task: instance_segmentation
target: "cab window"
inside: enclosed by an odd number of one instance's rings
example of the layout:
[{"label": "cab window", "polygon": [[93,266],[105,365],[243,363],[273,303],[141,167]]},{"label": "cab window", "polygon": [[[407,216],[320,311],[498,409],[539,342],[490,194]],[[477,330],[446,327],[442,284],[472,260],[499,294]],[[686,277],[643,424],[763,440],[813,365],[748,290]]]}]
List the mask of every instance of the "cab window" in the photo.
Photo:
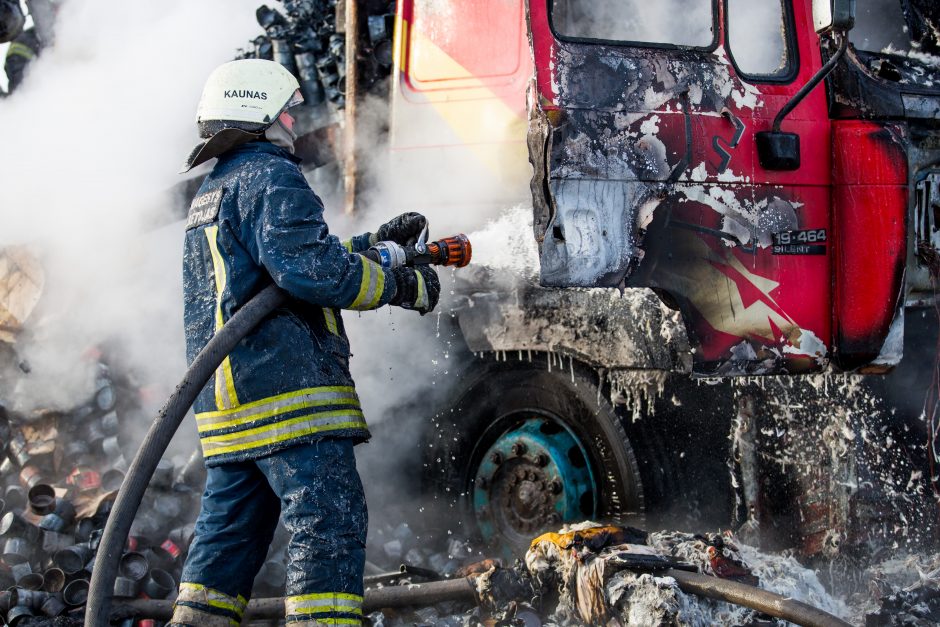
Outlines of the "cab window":
[{"label": "cab window", "polygon": [[778,78],[788,75],[791,69],[791,63],[788,42],[788,20],[781,0],[728,0],[728,34],[729,52],[739,72],[746,77],[765,78]]},{"label": "cab window", "polygon": [[657,0],[653,3],[646,0],[551,0],[551,22],[556,35],[563,39],[580,39],[707,48],[714,44],[714,16],[712,0]]}]

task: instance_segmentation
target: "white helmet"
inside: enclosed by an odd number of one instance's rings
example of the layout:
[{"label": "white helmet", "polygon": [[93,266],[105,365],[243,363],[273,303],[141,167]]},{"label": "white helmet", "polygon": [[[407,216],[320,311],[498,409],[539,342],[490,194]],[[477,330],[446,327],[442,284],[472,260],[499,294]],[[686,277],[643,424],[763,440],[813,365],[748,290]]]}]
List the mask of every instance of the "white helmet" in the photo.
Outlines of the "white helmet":
[{"label": "white helmet", "polygon": [[197,123],[201,137],[208,140],[195,148],[184,166],[185,171],[240,144],[260,137],[268,127],[273,124],[284,110],[303,101],[298,81],[286,68],[277,62],[259,59],[243,59],[226,63],[216,68],[207,79],[197,110]]}]

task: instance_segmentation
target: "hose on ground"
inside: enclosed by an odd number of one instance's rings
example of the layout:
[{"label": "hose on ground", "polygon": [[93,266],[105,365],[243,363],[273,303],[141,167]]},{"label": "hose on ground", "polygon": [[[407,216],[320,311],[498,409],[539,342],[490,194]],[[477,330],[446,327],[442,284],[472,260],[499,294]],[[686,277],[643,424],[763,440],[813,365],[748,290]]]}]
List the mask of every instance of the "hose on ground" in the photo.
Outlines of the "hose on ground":
[{"label": "hose on ground", "polygon": [[670,568],[664,574],[675,579],[680,589],[684,592],[723,601],[753,609],[768,615],[785,620],[804,627],[852,627],[850,624],[827,612],[797,600],[787,598],[760,588],[725,579]]},{"label": "hose on ground", "polygon": [[111,599],[114,583],[125,542],[147,487],[159,462],[187,412],[206,383],[225,358],[234,348],[261,320],[286,301],[286,294],[274,284],[261,291],[232,316],[196,357],[181,382],[154,420],[125,477],[107,521],[97,554],[91,580],[84,624],[88,627],[105,627],[109,624]]},{"label": "hose on ground", "polygon": [[[398,586],[390,586],[366,590],[363,603],[363,612],[367,614],[383,608],[395,608],[415,606],[426,606],[448,601],[458,601],[477,604],[475,587],[469,579],[465,578]],[[134,617],[168,621],[172,613],[172,602],[163,600],[136,599],[117,603],[112,619],[124,619]],[[243,622],[268,619],[274,620],[283,618],[285,610],[283,597],[255,599],[249,601]]]},{"label": "hose on ground", "polygon": [[[820,609],[753,586],[705,575],[670,569],[661,574],[674,578],[684,592],[746,607],[806,627],[852,627],[848,623]],[[384,608],[395,608],[411,606],[426,606],[448,601],[478,602],[474,585],[468,577],[458,579],[399,586],[389,586],[365,591],[363,612],[368,613]],[[121,603],[115,612],[115,618],[141,617],[167,621],[173,610],[171,601],[133,600]],[[248,604],[245,619],[277,619],[284,615],[284,598],[252,599]]]}]

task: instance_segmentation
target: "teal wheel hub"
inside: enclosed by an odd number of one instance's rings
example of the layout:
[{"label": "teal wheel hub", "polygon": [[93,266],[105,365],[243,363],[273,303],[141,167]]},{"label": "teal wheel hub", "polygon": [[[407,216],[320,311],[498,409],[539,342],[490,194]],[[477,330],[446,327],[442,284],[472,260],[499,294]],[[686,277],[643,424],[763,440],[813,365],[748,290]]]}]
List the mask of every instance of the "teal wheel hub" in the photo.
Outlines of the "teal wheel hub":
[{"label": "teal wheel hub", "polygon": [[514,426],[500,435],[484,454],[473,482],[473,509],[481,535],[489,543],[504,540],[515,546],[527,545],[535,535],[544,530],[556,528],[563,522],[579,521],[595,517],[597,506],[597,487],[586,450],[575,434],[558,419],[528,412],[519,420],[513,421]]}]

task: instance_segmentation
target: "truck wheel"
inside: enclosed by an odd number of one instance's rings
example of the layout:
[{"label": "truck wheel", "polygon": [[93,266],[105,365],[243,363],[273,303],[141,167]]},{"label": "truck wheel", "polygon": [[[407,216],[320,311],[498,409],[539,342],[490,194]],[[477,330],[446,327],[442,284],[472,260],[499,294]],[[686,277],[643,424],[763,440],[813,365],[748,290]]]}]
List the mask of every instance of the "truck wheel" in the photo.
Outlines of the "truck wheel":
[{"label": "truck wheel", "polygon": [[447,497],[486,544],[512,552],[526,547],[539,532],[560,527],[560,523],[590,520],[618,523],[634,522],[645,506],[637,461],[621,421],[588,372],[574,366],[548,371],[544,353],[538,357],[541,363],[485,361],[477,371],[468,377],[469,383],[450,409],[443,412],[426,450],[431,454],[426,466],[432,490]]}]

